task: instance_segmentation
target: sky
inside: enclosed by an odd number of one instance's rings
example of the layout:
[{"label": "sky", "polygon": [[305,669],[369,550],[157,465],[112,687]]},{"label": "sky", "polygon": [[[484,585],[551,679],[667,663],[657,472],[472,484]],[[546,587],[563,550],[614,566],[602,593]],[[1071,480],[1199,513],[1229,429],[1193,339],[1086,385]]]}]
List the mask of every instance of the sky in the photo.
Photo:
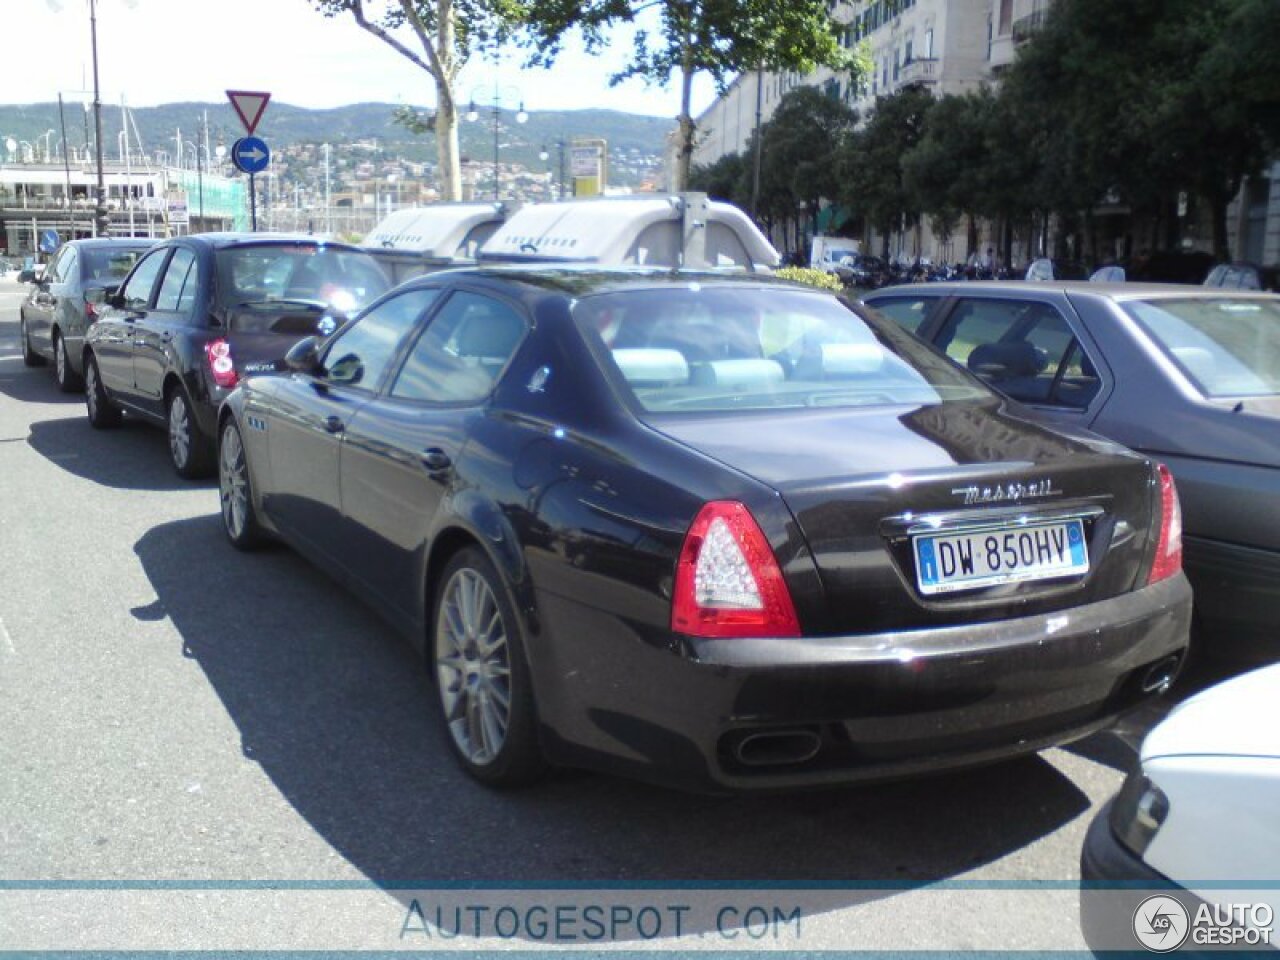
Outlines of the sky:
[{"label": "sky", "polygon": [[[274,101],[318,109],[368,101],[433,105],[435,88],[429,76],[346,16],[331,21],[318,14],[307,0],[97,0],[99,71],[103,102],[141,107],[170,102],[225,100],[226,89],[270,91]],[[629,37],[618,35],[600,57],[588,56],[576,47],[566,50],[551,70],[522,70],[518,53],[495,66],[491,60],[469,64],[456,87],[460,100],[493,98],[494,85],[518,88],[502,99],[523,98],[527,110],[607,108],[674,118],[679,108],[678,87],[648,87],[636,80],[610,89],[607,77],[618,69],[630,47]],[[79,99],[92,85],[88,0],[0,0],[5,39],[0,103],[46,102],[58,98]],[[695,114],[712,101],[714,93],[709,81],[696,90]]]}]

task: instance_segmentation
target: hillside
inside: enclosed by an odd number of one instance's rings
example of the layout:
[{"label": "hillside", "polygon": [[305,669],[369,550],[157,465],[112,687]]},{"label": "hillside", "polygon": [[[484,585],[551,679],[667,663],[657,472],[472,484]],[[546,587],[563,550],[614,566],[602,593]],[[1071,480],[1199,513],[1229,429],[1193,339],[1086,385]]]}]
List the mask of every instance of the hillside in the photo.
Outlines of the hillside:
[{"label": "hillside", "polygon": [[[546,162],[554,166],[558,161],[556,142],[581,137],[606,138],[615,157],[625,153],[661,156],[665,136],[674,124],[666,119],[607,110],[575,111],[530,111],[527,124],[516,125],[513,111],[503,111],[500,118],[500,146],[503,162],[517,161],[537,170],[544,166],[537,154],[544,145],[552,157]],[[316,111],[272,101],[256,131],[274,148],[299,143],[349,144],[359,140],[377,140],[380,151],[414,160],[433,160],[435,151],[433,134],[415,135],[393,121],[394,103],[363,103]],[[148,154],[164,148],[172,153],[177,130],[184,139],[193,141],[207,111],[211,143],[228,143],[243,133],[231,106],[224,101],[215,103],[178,103],[130,109]],[[57,102],[20,105],[0,105],[0,137],[34,143],[51,129],[55,131],[49,139],[55,146],[61,139]],[[481,106],[479,122],[460,122],[461,153],[486,162],[493,152],[492,110]],[[67,140],[74,149],[84,146],[93,118],[77,104],[66,105]],[[103,104],[103,136],[108,158],[117,154],[117,135],[122,128],[120,107]]]}]

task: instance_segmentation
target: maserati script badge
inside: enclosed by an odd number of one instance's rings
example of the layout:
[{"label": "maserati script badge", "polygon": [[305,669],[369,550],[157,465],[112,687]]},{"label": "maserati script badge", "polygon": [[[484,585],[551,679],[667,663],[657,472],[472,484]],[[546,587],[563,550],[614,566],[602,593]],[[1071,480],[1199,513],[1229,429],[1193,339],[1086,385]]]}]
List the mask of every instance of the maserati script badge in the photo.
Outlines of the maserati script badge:
[{"label": "maserati script badge", "polygon": [[1061,495],[1062,491],[1055,487],[1051,478],[1024,483],[1018,482],[997,485],[993,487],[987,486],[971,485],[952,489],[951,494],[962,497],[964,505],[1006,502]]}]

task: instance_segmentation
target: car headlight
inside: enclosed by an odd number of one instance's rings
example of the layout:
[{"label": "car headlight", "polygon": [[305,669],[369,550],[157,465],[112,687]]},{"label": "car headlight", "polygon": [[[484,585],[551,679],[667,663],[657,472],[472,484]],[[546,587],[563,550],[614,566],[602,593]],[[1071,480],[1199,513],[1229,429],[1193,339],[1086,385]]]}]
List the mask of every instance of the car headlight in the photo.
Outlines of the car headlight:
[{"label": "car headlight", "polygon": [[1139,770],[1129,775],[1113,804],[1110,817],[1110,825],[1117,839],[1139,857],[1144,855],[1169,813],[1169,802],[1167,796]]}]

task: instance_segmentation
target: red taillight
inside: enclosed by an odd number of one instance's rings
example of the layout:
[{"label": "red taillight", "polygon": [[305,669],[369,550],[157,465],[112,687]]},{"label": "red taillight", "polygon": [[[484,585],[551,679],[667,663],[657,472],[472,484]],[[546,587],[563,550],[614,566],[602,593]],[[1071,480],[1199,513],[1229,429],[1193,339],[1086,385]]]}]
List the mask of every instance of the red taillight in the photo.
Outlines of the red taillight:
[{"label": "red taillight", "polygon": [[87,323],[94,323],[99,318],[96,304],[87,300],[85,302],[85,314]]},{"label": "red taillight", "polygon": [[238,374],[234,366],[229,343],[225,339],[219,338],[205,344],[204,348],[210,371],[217,386],[229,389],[235,387],[238,381]]},{"label": "red taillight", "polygon": [[768,541],[748,509],[737,501],[713,501],[702,507],[687,533],[677,563],[671,621],[673,632],[702,637],[793,637],[801,634],[790,594]]},{"label": "red taillight", "polygon": [[1173,477],[1167,466],[1158,463],[1157,468],[1161,501],[1161,522],[1155,555],[1148,580],[1149,584],[1171,577],[1182,569],[1182,521],[1181,510]]}]

